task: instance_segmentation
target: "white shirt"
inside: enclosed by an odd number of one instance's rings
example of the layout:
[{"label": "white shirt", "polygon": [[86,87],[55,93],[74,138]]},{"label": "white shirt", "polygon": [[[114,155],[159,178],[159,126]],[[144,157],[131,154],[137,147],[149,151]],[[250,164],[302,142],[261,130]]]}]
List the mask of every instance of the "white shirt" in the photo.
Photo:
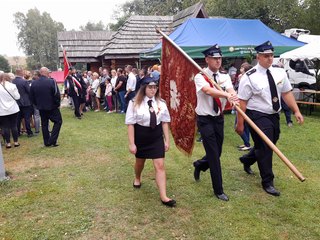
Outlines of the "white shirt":
[{"label": "white shirt", "polygon": [[[17,88],[15,84],[12,83],[7,81],[3,81],[1,84],[0,89],[0,116],[5,116],[13,114],[19,112],[19,107],[16,101],[16,100],[20,99],[20,95]],[[6,87],[7,91],[5,89]],[[10,95],[11,93],[12,97]],[[4,87],[3,85],[4,83]]]},{"label": "white shirt", "polygon": [[[267,69],[264,68],[258,64],[242,76],[239,86],[238,91],[238,98],[247,101],[247,109],[254,110],[264,113],[268,114],[272,114],[276,113],[273,109],[272,105],[271,94],[270,90],[269,83],[266,71]],[[271,66],[269,69],[272,75],[275,82],[277,88],[278,98],[280,103],[280,107],[279,112],[281,109],[281,93],[287,92],[292,90],[292,88],[286,73],[284,69]]]},{"label": "white shirt", "polygon": [[113,76],[115,77],[112,77],[110,83],[111,83],[113,90],[116,86],[117,76]]},{"label": "white shirt", "polygon": [[[220,115],[220,111],[219,109],[217,114],[213,109],[213,97],[204,93],[201,89],[206,86],[210,86],[209,84],[204,78],[202,74],[198,73],[195,77],[194,79],[196,87],[197,101],[197,106],[195,110],[197,114],[197,115],[206,116],[210,115],[212,116],[216,116]],[[218,83],[221,87],[221,88],[228,89],[233,88],[233,87],[230,76],[226,73],[217,72],[217,74],[216,78]],[[224,98],[220,98],[221,104],[222,104],[222,108],[223,110],[225,106],[227,102],[228,101]],[[213,72],[208,68],[203,69],[209,76],[213,76]]]},{"label": "white shirt", "polygon": [[130,91],[135,91],[136,81],[136,77],[131,71],[128,75],[128,78],[126,88],[127,92],[130,88],[132,90]]},{"label": "white shirt", "polygon": [[236,68],[233,66],[229,68],[228,73],[230,76],[235,75],[236,75],[237,71],[237,68]]},{"label": "white shirt", "polygon": [[[149,98],[146,95],[140,106],[134,106],[134,102],[132,99],[129,103],[126,113],[125,124],[129,125],[130,124],[138,124],[142,126],[149,127],[150,127],[150,115],[148,103]],[[152,105],[155,111],[157,120],[157,125],[158,125],[162,122],[169,122],[171,121],[168,109],[165,102],[162,100],[158,101],[157,102],[153,96],[152,101]]]}]

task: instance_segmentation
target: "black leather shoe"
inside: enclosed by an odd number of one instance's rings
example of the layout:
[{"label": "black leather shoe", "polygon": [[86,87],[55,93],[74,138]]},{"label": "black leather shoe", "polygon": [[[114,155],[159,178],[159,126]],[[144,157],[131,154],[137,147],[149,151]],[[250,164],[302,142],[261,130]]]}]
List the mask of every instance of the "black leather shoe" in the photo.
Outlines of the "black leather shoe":
[{"label": "black leather shoe", "polygon": [[223,193],[221,194],[215,194],[218,199],[225,201],[229,201],[229,199],[227,195]]},{"label": "black leather shoe", "polygon": [[170,200],[166,202],[165,202],[161,200],[162,204],[164,204],[166,206],[171,207],[175,207],[176,205],[176,201],[172,199]]},{"label": "black leather shoe", "polygon": [[253,172],[250,166],[243,164],[243,168],[246,173],[250,175],[255,173]]},{"label": "black leather shoe", "polygon": [[269,194],[275,196],[280,196],[280,192],[277,190],[272,186],[267,186],[269,187],[263,187],[264,190]]},{"label": "black leather shoe", "polygon": [[137,185],[136,186],[133,182],[133,187],[137,189],[141,188],[141,183]]},{"label": "black leather shoe", "polygon": [[195,181],[199,181],[200,179],[200,171],[201,171],[197,165],[196,160],[194,163],[193,161],[194,171],[194,177]]},{"label": "black leather shoe", "polygon": [[58,144],[53,144],[50,146],[54,147],[58,147],[60,145]]}]

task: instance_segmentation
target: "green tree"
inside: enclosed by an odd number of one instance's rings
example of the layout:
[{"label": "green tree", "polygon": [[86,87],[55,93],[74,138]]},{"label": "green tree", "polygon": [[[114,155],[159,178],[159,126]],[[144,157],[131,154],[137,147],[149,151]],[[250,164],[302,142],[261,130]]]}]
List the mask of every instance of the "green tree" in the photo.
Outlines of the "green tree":
[{"label": "green tree", "polygon": [[311,32],[311,34],[318,35],[320,34],[320,23],[319,25],[320,19],[320,7],[319,0],[307,0],[303,1],[302,6],[303,11],[302,12],[302,17],[298,20],[300,20],[298,25],[296,26],[303,28],[309,29]]},{"label": "green tree", "polygon": [[49,13],[45,12],[41,14],[38,9],[34,8],[29,10],[25,16],[21,11],[14,14],[15,19],[14,22],[19,30],[18,35],[18,42],[21,48],[28,57],[27,60],[27,64],[28,68],[33,69],[45,66],[51,69],[56,69],[58,65],[59,61],[58,56],[58,50],[57,31],[65,31],[63,24],[59,22],[55,22],[51,17]]},{"label": "green tree", "polygon": [[4,56],[0,55],[0,70],[5,72],[9,72],[10,70],[10,66],[8,61]]},{"label": "green tree", "polygon": [[85,26],[80,26],[80,30],[85,31],[102,31],[107,29],[105,25],[104,25],[102,21],[100,21],[97,23],[93,23],[89,21]]}]

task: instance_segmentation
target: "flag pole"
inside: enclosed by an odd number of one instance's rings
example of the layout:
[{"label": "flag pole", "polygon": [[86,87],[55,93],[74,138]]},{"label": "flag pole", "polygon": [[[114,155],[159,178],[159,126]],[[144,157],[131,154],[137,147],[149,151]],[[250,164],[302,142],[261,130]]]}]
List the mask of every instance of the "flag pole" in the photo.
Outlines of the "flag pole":
[{"label": "flag pole", "polygon": [[[242,110],[239,105],[237,105],[233,103],[236,109],[242,116],[245,120],[254,130],[263,140],[278,156],[286,165],[296,176],[301,182],[305,181],[305,178],[298,170],[290,161],[276,146],[257,126]],[[208,78],[215,87],[221,91],[223,91],[219,85],[212,79],[212,76],[208,75],[191,57],[187,54],[171,39],[163,32],[158,28],[156,26],[156,32],[160,34],[168,41],[185,57],[202,73],[208,77]]]}]

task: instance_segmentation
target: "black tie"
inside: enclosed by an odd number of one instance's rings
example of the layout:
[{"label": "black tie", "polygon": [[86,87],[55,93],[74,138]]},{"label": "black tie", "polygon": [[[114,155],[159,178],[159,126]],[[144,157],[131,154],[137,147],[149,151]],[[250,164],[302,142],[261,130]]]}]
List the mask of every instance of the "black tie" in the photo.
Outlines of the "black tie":
[{"label": "black tie", "polygon": [[153,107],[152,106],[152,100],[148,100],[148,103],[150,115],[150,126],[153,130],[156,126],[156,115]]},{"label": "black tie", "polygon": [[266,71],[269,83],[270,90],[271,94],[271,99],[273,107],[273,108],[277,113],[280,107],[280,105],[278,97],[277,89],[273,78],[269,69],[266,70],[268,71]]},{"label": "black tie", "polygon": [[[213,99],[213,108],[216,113],[218,113],[218,108],[219,110],[218,105],[215,99]],[[216,80],[217,74],[218,73],[213,73],[213,77],[215,82],[217,83],[217,78]]]}]

